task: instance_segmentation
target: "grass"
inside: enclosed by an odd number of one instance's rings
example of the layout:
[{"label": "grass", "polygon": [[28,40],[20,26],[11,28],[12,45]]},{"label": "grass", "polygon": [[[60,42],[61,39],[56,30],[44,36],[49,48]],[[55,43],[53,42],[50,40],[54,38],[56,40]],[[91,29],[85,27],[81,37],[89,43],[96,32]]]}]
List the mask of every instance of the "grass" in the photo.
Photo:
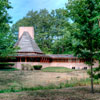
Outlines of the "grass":
[{"label": "grass", "polygon": [[2,99],[3,100],[100,100],[100,86],[96,85],[98,86],[95,86],[95,93],[93,94],[91,93],[90,88],[89,86],[81,87],[69,88],[65,89],[67,88],[61,89],[46,90],[34,91],[27,91],[21,92],[17,93],[19,92],[13,93],[4,93],[0,94],[0,100]]},{"label": "grass", "polygon": [[64,67],[46,67],[48,68],[43,68],[42,71],[45,72],[57,72],[62,73],[74,71],[75,70]]},{"label": "grass", "polygon": [[[71,87],[82,86],[89,86],[90,84],[90,80],[88,77],[87,79],[83,79],[77,80],[78,79],[73,79],[69,81],[67,81],[64,83],[60,83],[59,85],[51,84],[47,86],[41,86],[41,85],[34,87],[29,87],[31,88],[20,86],[21,87],[17,87],[17,85],[12,86],[11,85],[9,89],[6,89],[0,90],[0,93],[7,93],[16,92],[29,91],[42,90],[46,90],[55,89],[59,89]],[[94,84],[96,85],[100,85],[100,80],[94,80]]]},{"label": "grass", "polygon": [[[83,71],[80,70],[80,72],[73,71],[73,72],[66,74],[67,73],[50,73],[39,71],[22,71],[18,70],[20,71],[10,71],[12,72],[6,71],[0,71],[0,100],[2,99],[3,100],[22,100],[59,100],[57,99],[62,100],[62,99],[65,100],[100,100],[100,80],[94,80],[95,88],[95,94],[91,94],[90,91],[90,78],[87,77],[79,78],[80,74],[84,76],[85,75]],[[62,77],[65,77],[62,74],[67,75],[67,78],[69,74],[75,77],[70,77],[70,80],[65,79],[65,81],[63,81],[61,80],[58,84],[58,80],[62,79]],[[44,85],[44,84],[48,80],[54,80],[52,79],[57,80],[57,84],[56,82],[52,83],[53,82],[48,82],[48,84]],[[42,83],[41,79],[42,80],[44,80],[42,85],[41,84],[33,85],[34,83],[36,84],[36,82],[39,83],[39,82]],[[58,74],[54,77],[58,77],[60,76],[60,78],[54,78],[52,77],[56,74]],[[24,84],[26,83],[28,80],[28,83]],[[30,83],[32,83],[32,85],[31,85]],[[32,81],[29,80],[34,80]],[[39,90],[41,91],[36,91]],[[61,76],[59,75],[61,74]],[[24,83],[24,79],[25,81]],[[47,80],[46,79],[47,77]]]}]

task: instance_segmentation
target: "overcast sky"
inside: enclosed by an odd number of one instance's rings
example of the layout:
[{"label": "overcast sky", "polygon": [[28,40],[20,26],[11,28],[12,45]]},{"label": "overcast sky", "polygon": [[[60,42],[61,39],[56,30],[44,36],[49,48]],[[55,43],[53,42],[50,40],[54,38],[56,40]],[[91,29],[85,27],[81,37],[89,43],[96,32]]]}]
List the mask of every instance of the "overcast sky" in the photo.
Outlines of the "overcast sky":
[{"label": "overcast sky", "polygon": [[65,3],[67,3],[67,0],[8,0],[10,1],[13,8],[14,9],[9,10],[9,13],[11,17],[12,15],[12,19],[13,23],[14,23],[20,19],[24,17],[22,16],[24,16],[28,13],[27,12],[33,9],[33,11],[39,10],[38,11],[41,9],[45,8],[50,11],[53,9],[62,8],[66,7],[65,6]]}]

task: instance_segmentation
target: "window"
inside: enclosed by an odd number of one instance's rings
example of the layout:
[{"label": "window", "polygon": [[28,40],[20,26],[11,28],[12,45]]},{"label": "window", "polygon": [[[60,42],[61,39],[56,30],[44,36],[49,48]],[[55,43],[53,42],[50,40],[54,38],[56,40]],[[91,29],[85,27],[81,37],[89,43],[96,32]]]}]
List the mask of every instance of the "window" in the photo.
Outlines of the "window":
[{"label": "window", "polygon": [[21,59],[21,62],[25,62],[25,58],[23,56]]},{"label": "window", "polygon": [[84,67],[85,70],[87,70],[87,67]]},{"label": "window", "polygon": [[68,59],[65,59],[65,62],[68,62]]},{"label": "window", "polygon": [[68,62],[71,62],[73,60],[69,59],[68,58]]},{"label": "window", "polygon": [[35,62],[35,60],[36,58],[31,57],[27,57],[27,62]]},{"label": "window", "polygon": [[72,62],[76,62],[76,59],[72,59]]},{"label": "window", "polygon": [[85,62],[85,60],[84,59],[80,59],[80,62]]},{"label": "window", "polygon": [[72,69],[75,69],[75,67],[72,67]]}]

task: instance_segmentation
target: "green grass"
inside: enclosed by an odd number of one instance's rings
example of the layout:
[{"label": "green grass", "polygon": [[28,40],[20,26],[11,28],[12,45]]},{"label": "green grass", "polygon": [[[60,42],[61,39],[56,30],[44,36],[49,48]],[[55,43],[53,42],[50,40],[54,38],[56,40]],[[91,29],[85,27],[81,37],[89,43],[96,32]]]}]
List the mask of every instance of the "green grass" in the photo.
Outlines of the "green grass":
[{"label": "green grass", "polygon": [[[0,90],[0,93],[7,93],[16,92],[29,91],[42,90],[46,90],[55,89],[59,89],[71,87],[80,86],[89,86],[90,84],[90,79],[88,78],[86,79],[80,79],[82,80],[73,79],[69,81],[67,81],[64,83],[60,83],[59,85],[51,84],[47,86],[40,86],[40,85],[35,87],[31,87],[29,88],[21,86],[19,87],[16,85],[12,86],[11,85],[9,89]],[[100,85],[100,80],[94,80],[94,84],[96,85]]]},{"label": "green grass", "polygon": [[45,72],[60,72],[61,73],[74,71],[75,70],[64,67],[46,67],[48,68],[43,68],[42,71]]}]

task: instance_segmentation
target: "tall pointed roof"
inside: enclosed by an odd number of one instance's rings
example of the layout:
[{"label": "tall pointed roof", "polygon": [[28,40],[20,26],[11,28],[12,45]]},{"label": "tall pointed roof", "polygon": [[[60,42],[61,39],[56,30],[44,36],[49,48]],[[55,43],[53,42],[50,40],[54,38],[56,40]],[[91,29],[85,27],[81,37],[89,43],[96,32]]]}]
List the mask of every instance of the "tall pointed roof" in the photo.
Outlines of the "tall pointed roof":
[{"label": "tall pointed roof", "polygon": [[20,51],[19,49],[18,52],[26,53],[24,52],[29,53],[34,53],[32,52],[37,53],[42,53],[42,52],[36,43],[34,39],[32,39],[32,38],[27,31],[24,31],[23,33],[15,45],[16,46],[20,47]]}]

